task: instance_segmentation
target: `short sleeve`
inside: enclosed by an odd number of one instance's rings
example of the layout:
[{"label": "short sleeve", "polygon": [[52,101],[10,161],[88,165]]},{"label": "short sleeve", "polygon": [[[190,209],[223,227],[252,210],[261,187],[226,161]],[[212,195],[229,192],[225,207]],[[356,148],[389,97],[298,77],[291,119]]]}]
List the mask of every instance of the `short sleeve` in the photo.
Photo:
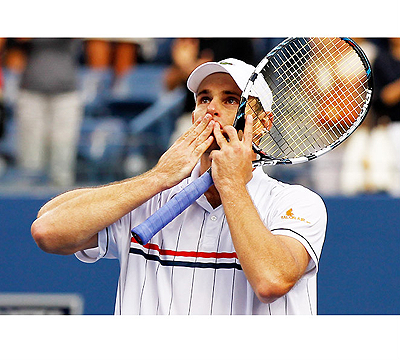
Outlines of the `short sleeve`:
[{"label": "short sleeve", "polygon": [[144,221],[157,209],[159,196],[155,196],[150,200],[138,207],[98,233],[98,246],[95,248],[88,249],[75,253],[76,257],[83,262],[89,263],[93,263],[103,258],[112,259],[120,259],[120,254],[128,251],[132,237],[131,233],[131,229]]},{"label": "short sleeve", "polygon": [[113,243],[110,232],[112,227],[104,229],[98,233],[98,245],[97,247],[84,250],[75,253],[75,256],[81,261],[87,263],[93,263],[97,261],[102,258],[109,258],[113,259],[116,258],[116,251],[112,249]]},{"label": "short sleeve", "polygon": [[313,192],[301,186],[294,185],[286,188],[274,199],[274,210],[268,221],[268,227],[273,234],[289,236],[301,242],[309,254],[311,259],[306,270],[305,276],[312,276],[317,272],[319,260],[321,254],[326,232],[327,218],[326,207],[320,196]]}]

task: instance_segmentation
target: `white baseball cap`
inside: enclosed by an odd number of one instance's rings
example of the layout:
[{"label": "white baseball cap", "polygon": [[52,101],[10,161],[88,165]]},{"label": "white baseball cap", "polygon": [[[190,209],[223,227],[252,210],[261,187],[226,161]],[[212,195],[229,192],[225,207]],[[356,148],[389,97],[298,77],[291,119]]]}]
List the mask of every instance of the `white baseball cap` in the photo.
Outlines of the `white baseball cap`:
[{"label": "white baseball cap", "polygon": [[244,62],[240,60],[232,58],[227,59],[216,62],[209,62],[202,64],[195,69],[190,75],[187,81],[187,86],[189,90],[196,94],[201,83],[206,77],[214,73],[221,72],[230,74],[240,89],[243,91],[246,85],[248,80],[255,69],[255,67]]},{"label": "white baseball cap", "polygon": [[[208,62],[200,65],[191,73],[187,81],[187,86],[190,91],[194,93],[195,97],[198,91],[198,89],[202,81],[208,76],[214,73],[228,73],[233,79],[241,90],[244,90],[249,79],[255,69],[255,67],[235,58],[229,58],[216,62]],[[250,93],[251,95],[259,96],[256,94],[264,94],[260,98],[261,101],[265,110],[271,110],[272,98],[272,94],[267,84],[262,76],[258,76],[256,80],[253,88]]]}]

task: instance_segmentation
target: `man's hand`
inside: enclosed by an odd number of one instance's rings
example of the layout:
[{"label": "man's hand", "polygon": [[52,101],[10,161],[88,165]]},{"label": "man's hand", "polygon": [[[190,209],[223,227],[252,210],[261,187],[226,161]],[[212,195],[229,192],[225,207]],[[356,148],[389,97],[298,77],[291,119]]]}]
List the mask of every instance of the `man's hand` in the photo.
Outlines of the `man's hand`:
[{"label": "man's hand", "polygon": [[190,175],[191,172],[200,158],[213,142],[214,138],[211,134],[213,133],[214,123],[210,114],[207,114],[203,117],[201,117],[165,152],[158,162],[154,169],[165,181],[165,187],[169,188],[177,184],[182,180]]},{"label": "man's hand", "polygon": [[214,136],[220,149],[212,151],[210,157],[212,164],[212,174],[215,186],[220,193],[224,191],[225,187],[231,188],[236,185],[243,186],[252,178],[252,161],[254,158],[254,153],[252,149],[252,129],[253,119],[250,115],[246,117],[246,122],[242,138],[240,138],[235,128],[229,125],[222,129],[219,123],[214,124]]}]

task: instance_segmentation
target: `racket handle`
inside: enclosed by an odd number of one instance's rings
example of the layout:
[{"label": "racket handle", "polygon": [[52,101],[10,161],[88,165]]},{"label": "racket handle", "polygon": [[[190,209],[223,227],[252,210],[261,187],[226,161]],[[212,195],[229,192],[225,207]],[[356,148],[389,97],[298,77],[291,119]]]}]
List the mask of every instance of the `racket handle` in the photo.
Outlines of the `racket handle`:
[{"label": "racket handle", "polygon": [[211,173],[208,171],[183,189],[178,193],[164,205],[142,223],[135,227],[131,230],[132,234],[136,241],[143,245],[150,241],[152,237],[176,217],[180,214],[205,192],[206,192],[213,183]]}]

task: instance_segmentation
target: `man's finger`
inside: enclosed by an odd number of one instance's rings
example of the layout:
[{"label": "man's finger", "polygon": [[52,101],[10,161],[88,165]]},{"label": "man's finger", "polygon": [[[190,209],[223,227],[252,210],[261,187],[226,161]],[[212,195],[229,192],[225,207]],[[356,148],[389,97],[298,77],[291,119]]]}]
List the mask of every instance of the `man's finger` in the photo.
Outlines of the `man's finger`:
[{"label": "man's finger", "polygon": [[203,117],[199,117],[194,123],[178,140],[179,141],[189,141],[189,144],[190,143],[200,135],[207,127],[212,117],[210,114],[207,114]]},{"label": "man's finger", "polygon": [[229,125],[224,127],[224,130],[227,135],[230,142],[234,142],[239,140],[239,137],[236,129],[232,126]]},{"label": "man's finger", "polygon": [[253,137],[253,119],[252,115],[247,115],[249,116],[246,116],[245,126],[243,134],[243,142],[246,144],[251,145]]},{"label": "man's finger", "polygon": [[216,122],[215,121],[214,128],[214,136],[217,142],[217,143],[220,147],[227,142],[226,138],[223,136],[221,127],[220,123]]}]

